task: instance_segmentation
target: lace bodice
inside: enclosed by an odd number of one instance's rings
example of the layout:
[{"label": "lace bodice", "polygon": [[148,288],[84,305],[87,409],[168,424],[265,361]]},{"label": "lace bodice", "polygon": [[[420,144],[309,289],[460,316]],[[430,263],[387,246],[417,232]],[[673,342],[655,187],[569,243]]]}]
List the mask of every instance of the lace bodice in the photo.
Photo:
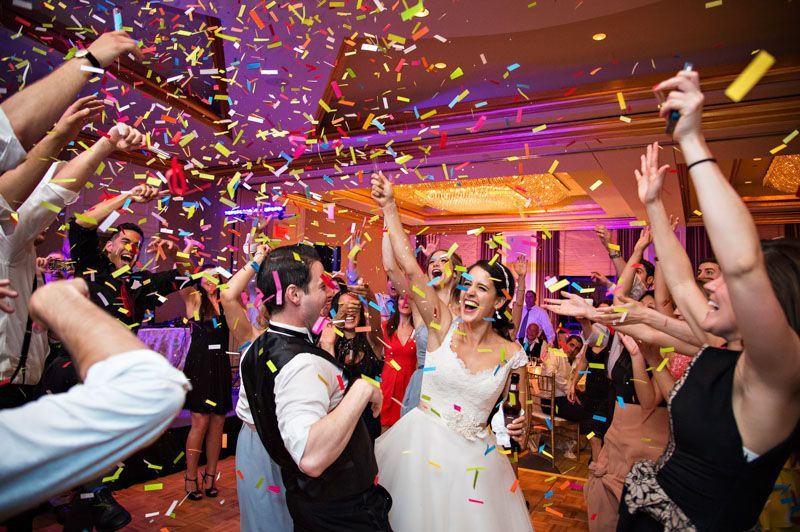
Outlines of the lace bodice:
[{"label": "lace bodice", "polygon": [[470,440],[482,438],[488,433],[486,426],[488,418],[506,383],[511,371],[527,364],[528,359],[523,348],[515,353],[506,354],[505,362],[501,361],[498,353],[497,366],[477,373],[470,372],[452,348],[452,339],[460,319],[454,319],[450,329],[440,347],[433,351],[427,351],[422,388],[421,402],[429,407],[431,414],[440,418],[453,430]]}]

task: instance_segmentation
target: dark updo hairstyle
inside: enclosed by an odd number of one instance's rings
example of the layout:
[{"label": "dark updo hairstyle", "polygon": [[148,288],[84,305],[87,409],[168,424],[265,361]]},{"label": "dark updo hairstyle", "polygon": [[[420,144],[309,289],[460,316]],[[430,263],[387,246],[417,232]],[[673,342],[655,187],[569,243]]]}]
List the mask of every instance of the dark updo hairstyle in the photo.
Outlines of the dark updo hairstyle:
[{"label": "dark updo hairstyle", "polygon": [[277,303],[277,288],[274,277],[273,272],[277,271],[281,287],[281,299],[285,299],[285,291],[289,285],[295,285],[308,294],[309,284],[311,279],[310,272],[313,263],[321,261],[313,246],[298,244],[278,247],[270,252],[263,261],[259,269],[256,283],[258,288],[264,296],[264,304],[270,314],[273,315],[279,312],[281,308]]},{"label": "dark updo hairstyle", "polygon": [[512,340],[512,335],[515,328],[513,321],[506,316],[506,313],[510,307],[511,301],[509,297],[515,290],[515,281],[511,271],[498,260],[493,263],[487,260],[479,260],[467,269],[468,272],[474,268],[479,267],[487,272],[492,279],[497,296],[506,298],[505,302],[493,315],[492,327],[500,336],[508,340]]},{"label": "dark updo hairstyle", "polygon": [[765,266],[773,290],[783,310],[785,316],[789,324],[797,334],[800,334],[800,241],[794,239],[783,238],[774,240],[762,241],[761,243]]}]

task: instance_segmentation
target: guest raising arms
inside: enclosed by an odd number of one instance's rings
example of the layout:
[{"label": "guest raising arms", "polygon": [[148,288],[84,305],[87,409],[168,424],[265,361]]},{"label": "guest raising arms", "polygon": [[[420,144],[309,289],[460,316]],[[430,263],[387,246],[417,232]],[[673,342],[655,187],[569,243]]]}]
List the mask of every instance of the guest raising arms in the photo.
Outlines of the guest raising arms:
[{"label": "guest raising arms", "polygon": [[[514,324],[505,316],[510,302],[505,294],[515,293],[512,273],[497,260],[480,261],[467,270],[458,312],[453,312],[447,302],[442,301],[417,265],[400,221],[390,182],[381,174],[372,174],[372,196],[383,212],[395,259],[408,278],[404,286],[429,328],[428,350],[425,365],[429,370],[423,382],[424,403],[406,415],[377,440],[375,449],[381,480],[393,495],[395,506],[390,514],[392,528],[400,532],[422,530],[490,530],[499,523],[511,530],[531,530],[530,520],[521,491],[509,492],[515,476],[509,462],[497,452],[486,453],[486,448],[497,443],[485,426],[497,399],[507,387],[512,370],[519,374],[521,382],[525,382],[527,358],[523,349],[510,339]],[[474,486],[455,480],[468,468],[482,468]],[[522,441],[524,419],[518,418],[508,431]],[[470,504],[469,499],[481,500],[484,504]],[[524,387],[519,400],[525,405]]]},{"label": "guest raising arms", "polygon": [[696,72],[682,71],[654,88],[669,94],[660,112],[663,118],[676,110],[680,115],[673,136],[679,143],[703,213],[703,221],[723,275],[704,286],[711,293],[708,302],[695,281],[690,262],[670,226],[661,196],[667,166],[658,166],[658,144],[649,146],[636,173],[640,199],[645,204],[660,262],[670,291],[684,317],[699,338],[710,332],[726,339],[726,348],[706,347],[699,352],[670,394],[671,437],[665,453],[657,462],[638,462],[628,475],[620,511],[619,530],[746,530],[756,525],[761,510],[786,459],[800,440],[800,313],[800,242],[788,239],[760,243],[755,225],[742,200],[718,167],[704,139],[700,124],[704,99]]}]

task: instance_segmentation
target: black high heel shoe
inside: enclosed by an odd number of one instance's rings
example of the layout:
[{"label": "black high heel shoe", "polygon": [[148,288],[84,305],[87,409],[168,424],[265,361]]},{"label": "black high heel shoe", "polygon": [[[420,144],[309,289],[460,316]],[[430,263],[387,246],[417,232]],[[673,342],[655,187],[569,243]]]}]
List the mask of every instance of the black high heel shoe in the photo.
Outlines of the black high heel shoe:
[{"label": "black high heel shoe", "polygon": [[[210,474],[204,471],[202,475],[204,487],[205,495],[211,498],[217,497],[218,491],[215,485],[216,478],[216,474]],[[212,478],[211,485],[209,488],[205,488],[206,484],[206,478]]]},{"label": "black high heel shoe", "polygon": [[188,500],[197,501],[202,499],[202,494],[199,488],[198,482],[197,478],[193,479],[189,479],[186,475],[185,478],[185,486],[188,481],[189,483],[193,482],[195,489],[191,491],[186,490]]}]

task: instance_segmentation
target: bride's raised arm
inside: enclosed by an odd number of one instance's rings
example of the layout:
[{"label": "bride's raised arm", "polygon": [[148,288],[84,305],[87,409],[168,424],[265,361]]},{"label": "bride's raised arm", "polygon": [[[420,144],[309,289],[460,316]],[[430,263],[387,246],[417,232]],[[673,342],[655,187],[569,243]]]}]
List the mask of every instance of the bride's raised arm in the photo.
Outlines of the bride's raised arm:
[{"label": "bride's raised arm", "polygon": [[385,224],[389,237],[396,263],[406,274],[406,290],[419,312],[422,319],[429,329],[429,334],[441,341],[448,331],[452,321],[452,316],[446,304],[439,299],[433,287],[429,285],[427,277],[418,265],[410,248],[408,239],[401,223],[398,210],[393,195],[392,185],[382,173],[372,174],[372,197],[383,211]]}]

